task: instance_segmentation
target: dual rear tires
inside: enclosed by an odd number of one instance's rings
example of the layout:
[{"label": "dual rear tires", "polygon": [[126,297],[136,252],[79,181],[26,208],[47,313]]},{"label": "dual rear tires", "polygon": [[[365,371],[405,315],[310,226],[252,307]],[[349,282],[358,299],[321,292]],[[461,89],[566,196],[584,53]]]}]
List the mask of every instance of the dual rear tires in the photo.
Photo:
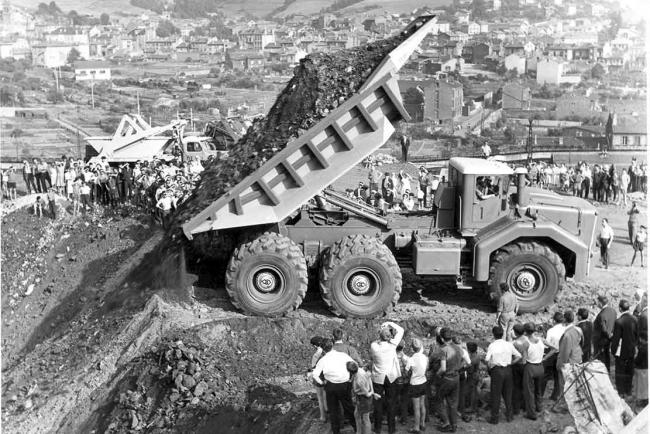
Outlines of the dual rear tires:
[{"label": "dual rear tires", "polygon": [[[376,238],[360,235],[344,237],[324,253],[319,275],[319,285],[323,300],[336,315],[348,317],[371,318],[386,314],[393,308],[400,296],[402,279],[400,270],[390,250]],[[267,316],[279,316],[294,310],[302,303],[308,287],[307,263],[299,246],[285,236],[273,233],[265,233],[259,237],[236,248],[230,260],[226,273],[226,289],[234,306],[248,314]]]}]

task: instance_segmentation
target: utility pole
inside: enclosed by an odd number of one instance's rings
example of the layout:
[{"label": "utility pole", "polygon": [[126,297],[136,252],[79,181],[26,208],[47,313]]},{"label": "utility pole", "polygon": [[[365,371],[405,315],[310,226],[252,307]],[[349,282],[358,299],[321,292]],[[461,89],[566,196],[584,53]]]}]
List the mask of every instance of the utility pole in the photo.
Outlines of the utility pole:
[{"label": "utility pole", "polygon": [[141,114],[140,111],[140,105],[139,96],[139,92],[136,92],[137,111],[138,116],[139,115]]},{"label": "utility pole", "polygon": [[527,163],[531,164],[533,157],[533,118],[529,119],[529,125],[527,143]]},{"label": "utility pole", "polygon": [[94,93],[94,78],[95,74],[94,71],[95,70],[91,71],[91,100],[93,110],[95,108]]}]

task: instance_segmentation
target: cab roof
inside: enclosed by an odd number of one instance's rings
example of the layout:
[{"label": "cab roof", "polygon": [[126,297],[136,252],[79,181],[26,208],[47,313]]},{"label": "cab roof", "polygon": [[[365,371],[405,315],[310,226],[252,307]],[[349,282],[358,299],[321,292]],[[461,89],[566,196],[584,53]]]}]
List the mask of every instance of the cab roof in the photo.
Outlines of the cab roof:
[{"label": "cab roof", "polygon": [[487,175],[510,175],[514,173],[512,169],[506,164],[498,161],[475,158],[459,157],[450,158],[449,164],[456,169],[462,174]]}]

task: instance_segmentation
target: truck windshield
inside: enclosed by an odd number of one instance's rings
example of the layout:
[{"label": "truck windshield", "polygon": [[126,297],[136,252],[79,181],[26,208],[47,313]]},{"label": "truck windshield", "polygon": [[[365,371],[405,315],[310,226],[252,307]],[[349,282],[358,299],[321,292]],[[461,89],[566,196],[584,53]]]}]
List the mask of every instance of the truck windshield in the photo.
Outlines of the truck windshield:
[{"label": "truck windshield", "polygon": [[216,151],[217,149],[214,143],[213,143],[209,141],[202,141],[203,146],[205,150],[210,151]]}]

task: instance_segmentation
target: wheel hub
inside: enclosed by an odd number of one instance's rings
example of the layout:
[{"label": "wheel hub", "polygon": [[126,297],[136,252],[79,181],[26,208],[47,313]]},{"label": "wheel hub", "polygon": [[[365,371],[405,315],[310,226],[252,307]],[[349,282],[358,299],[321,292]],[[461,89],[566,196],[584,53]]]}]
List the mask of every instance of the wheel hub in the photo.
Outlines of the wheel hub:
[{"label": "wheel hub", "polygon": [[267,271],[260,271],[255,277],[255,286],[260,292],[267,293],[272,292],[276,288],[277,284],[277,279],[274,273]]},{"label": "wheel hub", "polygon": [[516,282],[515,282],[520,291],[528,292],[534,289],[537,283],[537,280],[533,273],[528,271],[524,271],[519,273],[516,278]]},{"label": "wheel hub", "polygon": [[349,287],[350,291],[356,295],[364,295],[368,293],[371,289],[372,285],[371,279],[367,275],[361,274],[355,274],[350,280]]}]

